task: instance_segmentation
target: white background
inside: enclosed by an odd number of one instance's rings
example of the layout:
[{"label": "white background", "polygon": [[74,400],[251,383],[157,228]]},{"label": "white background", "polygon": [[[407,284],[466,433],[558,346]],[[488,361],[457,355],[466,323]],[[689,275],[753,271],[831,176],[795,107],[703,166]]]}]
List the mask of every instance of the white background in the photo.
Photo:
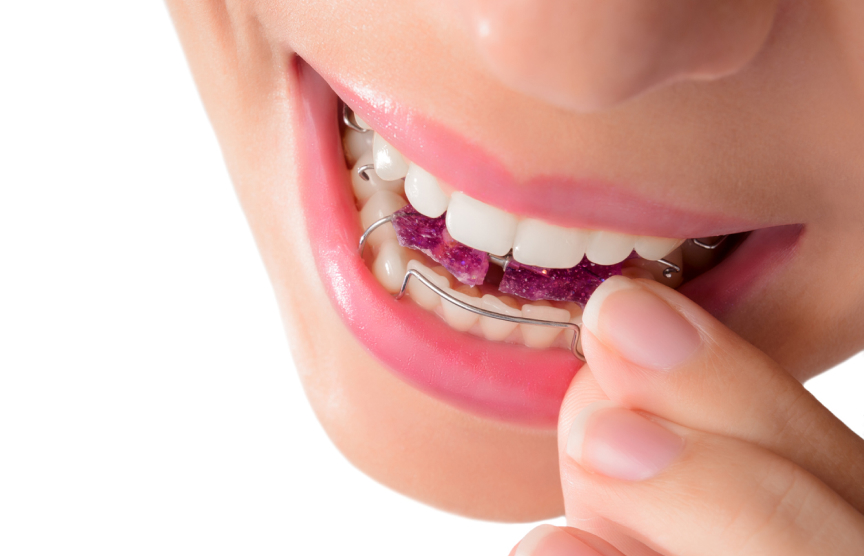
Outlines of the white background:
[{"label": "white background", "polygon": [[[530,526],[489,524],[459,518],[432,510],[379,486],[351,467],[329,442],[309,409],[294,371],[270,287],[239,208],[166,11],[161,2],[4,2],[0,8],[0,437],[0,552],[4,554],[249,554],[504,555]],[[860,433],[864,432],[862,357],[857,358],[809,384],[824,402]]]}]

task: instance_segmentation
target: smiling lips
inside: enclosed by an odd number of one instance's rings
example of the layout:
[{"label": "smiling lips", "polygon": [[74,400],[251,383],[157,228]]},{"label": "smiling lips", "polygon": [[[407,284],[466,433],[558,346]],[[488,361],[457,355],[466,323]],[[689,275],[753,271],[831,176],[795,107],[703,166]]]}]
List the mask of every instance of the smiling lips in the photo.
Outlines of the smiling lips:
[{"label": "smiling lips", "polygon": [[[339,149],[338,101],[331,88],[301,60],[297,62],[298,118],[304,124],[306,152],[302,195],[319,272],[332,301],[348,328],[375,356],[398,375],[427,393],[477,414],[524,425],[554,427],[560,402],[579,364],[567,350],[572,333],[563,329],[517,324],[480,316],[445,302],[421,286],[409,284],[409,300],[395,301],[390,294],[398,291],[407,269],[414,268],[462,302],[500,314],[579,324],[585,298],[605,277],[618,271],[678,286],[685,272],[664,276],[665,266],[654,261],[665,257],[680,267],[687,252],[682,237],[704,237],[745,230],[739,222],[720,218],[703,219],[699,231],[693,224],[702,215],[684,214],[680,234],[670,233],[669,221],[681,212],[672,208],[660,209],[655,218],[645,218],[647,202],[640,207],[639,218],[612,218],[615,231],[572,223],[597,221],[595,214],[583,208],[597,203],[584,194],[597,184],[576,183],[566,203],[556,203],[562,192],[562,180],[552,179],[536,189],[524,213],[513,210],[526,188],[500,185],[514,182],[487,154],[429,123],[417,126],[420,117],[393,109],[393,103],[369,103],[337,82],[341,98],[362,111],[374,128],[388,131],[389,139],[401,141],[399,150],[379,133],[345,129]],[[407,206],[406,210],[432,221],[443,217],[449,242],[497,261],[512,256],[513,266],[487,273],[480,285],[455,275],[420,251],[403,246],[392,227],[384,226],[369,235],[372,256],[367,262],[357,257],[356,242],[364,227]],[[547,298],[550,285],[567,283],[559,276],[582,266],[599,281],[570,288],[578,294],[564,300]],[[527,295],[538,287],[506,288],[517,269],[532,268],[549,282],[541,295]],[[573,205],[573,195],[580,195],[582,209],[561,213],[562,204]],[[544,196],[552,200],[544,220],[537,209]],[[498,206],[485,202],[493,189],[504,202]],[[621,193],[606,189],[598,206]],[[625,217],[634,204],[632,199],[620,203]],[[656,235],[646,234],[646,221],[653,223]],[[480,185],[465,180],[483,173]],[[700,271],[714,262],[702,257]],[[451,153],[447,164],[440,164],[444,153]],[[358,128],[370,128],[366,121],[358,120]],[[712,272],[694,280],[703,282]]]}]

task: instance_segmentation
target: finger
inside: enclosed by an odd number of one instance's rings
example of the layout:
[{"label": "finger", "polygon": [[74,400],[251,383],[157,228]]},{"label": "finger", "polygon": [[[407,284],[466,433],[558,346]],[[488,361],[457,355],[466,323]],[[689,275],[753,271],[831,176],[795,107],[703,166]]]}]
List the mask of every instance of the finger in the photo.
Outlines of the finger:
[{"label": "finger", "polygon": [[533,528],[511,551],[510,556],[624,556],[621,552],[604,540],[592,534],[570,527],[558,527],[545,524]]},{"label": "finger", "polygon": [[583,316],[583,347],[599,386],[612,399],[628,407],[640,409],[694,429],[733,437],[760,445],[796,463],[821,479],[860,511],[864,509],[864,442],[826,409],[793,377],[763,353],[739,337],[697,305],[677,292],[654,282],[615,276],[606,281],[589,300]]},{"label": "finger", "polygon": [[600,401],[579,412],[568,434],[568,442],[561,459],[562,480],[565,487],[565,507],[577,506],[586,508],[626,529],[631,535],[654,550],[668,556],[698,554],[709,556],[734,554],[742,556],[771,554],[846,555],[859,554],[864,543],[864,517],[830,488],[797,465],[761,447],[737,439],[696,431]]},{"label": "finger", "polygon": [[[659,556],[656,552],[630,536],[625,528],[597,514],[592,510],[579,504],[580,495],[562,476],[562,485],[568,524],[595,536],[604,539],[628,556]],[[582,410],[593,403],[600,402],[609,402],[609,398],[600,387],[589,365],[584,365],[577,373],[568,389],[559,414],[558,436],[559,454],[563,454],[566,449],[571,423]]]}]

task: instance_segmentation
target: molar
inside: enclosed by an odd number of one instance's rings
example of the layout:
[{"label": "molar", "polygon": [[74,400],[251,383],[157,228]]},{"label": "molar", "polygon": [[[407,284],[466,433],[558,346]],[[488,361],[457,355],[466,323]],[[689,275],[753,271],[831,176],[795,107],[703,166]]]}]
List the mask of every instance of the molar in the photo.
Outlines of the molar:
[{"label": "molar", "polygon": [[544,268],[558,268],[562,269],[571,268],[579,263],[584,256],[590,232],[577,229],[555,226],[536,219],[525,219],[518,224],[513,245],[513,257],[521,263]]},{"label": "molar", "polygon": [[476,200],[460,192],[455,192],[451,197],[446,216],[446,227],[451,236],[458,241],[473,248],[499,256],[504,256],[510,251],[516,233],[517,221],[516,217],[502,210]]},{"label": "molar", "polygon": [[374,134],[372,150],[375,170],[382,179],[390,181],[406,177],[408,169],[408,165],[404,157],[398,151],[376,132]]},{"label": "molar", "polygon": [[437,179],[432,175],[414,163],[410,163],[405,179],[404,188],[406,196],[414,208],[423,215],[432,218],[440,217],[448,208],[449,198],[442,190]]}]

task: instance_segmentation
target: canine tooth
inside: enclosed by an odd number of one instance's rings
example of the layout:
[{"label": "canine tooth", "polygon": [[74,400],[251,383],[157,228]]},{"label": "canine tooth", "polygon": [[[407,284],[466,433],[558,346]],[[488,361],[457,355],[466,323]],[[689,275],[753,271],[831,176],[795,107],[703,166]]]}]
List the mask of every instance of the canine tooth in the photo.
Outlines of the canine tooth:
[{"label": "canine tooth", "polygon": [[376,132],[374,134],[372,151],[375,168],[376,171],[381,178],[389,181],[404,178],[408,169],[408,165],[404,157],[398,151]]},{"label": "canine tooth", "polygon": [[383,242],[376,257],[372,267],[373,274],[382,286],[390,293],[395,293],[399,291],[406,272],[406,267],[408,260],[408,256],[407,249],[399,245],[397,241],[391,239]]},{"label": "canine tooth", "polygon": [[410,163],[405,179],[404,190],[409,201],[416,210],[425,216],[432,218],[436,218],[442,215],[447,209],[449,198],[442,190],[437,179],[432,175],[414,163]]},{"label": "canine tooth", "polygon": [[586,250],[586,256],[590,261],[600,265],[612,265],[623,261],[632,252],[636,238],[630,235],[607,231],[595,231],[591,233]]},{"label": "canine tooth", "polygon": [[388,181],[381,178],[374,169],[367,172],[369,180],[365,180],[360,177],[357,170],[363,166],[372,163],[372,156],[371,152],[366,152],[358,158],[352,169],[351,175],[352,187],[356,198],[361,206],[365,205],[369,198],[379,191],[390,191],[399,194],[403,193],[403,184],[402,180],[398,180]]},{"label": "canine tooth", "polygon": [[[481,329],[486,339],[496,341],[502,341],[508,337],[519,324],[489,317],[481,316],[479,319]],[[503,314],[509,316],[516,317],[520,317],[523,313],[517,308],[513,306],[517,303],[511,298],[505,296],[500,298],[490,294],[487,294],[482,297],[480,307],[485,310]]]},{"label": "canine tooth", "polygon": [[371,152],[372,146],[372,133],[361,133],[349,128],[343,137],[343,147],[346,158],[349,164],[353,165],[361,156],[367,152]]},{"label": "canine tooth", "polygon": [[644,236],[640,236],[636,238],[634,249],[640,257],[649,260],[658,260],[663,258],[683,243],[684,239],[666,238]]},{"label": "canine tooth", "polygon": [[[419,281],[415,279],[410,279],[407,288],[410,296],[415,302],[426,310],[433,311],[441,304],[441,297]],[[451,285],[449,279],[432,269],[430,269],[418,261],[414,260],[410,260],[407,264],[407,269],[416,269],[425,277],[438,287],[445,290],[449,290]]]},{"label": "canine tooth", "polygon": [[[360,212],[360,216],[361,224],[364,230],[376,221],[395,212],[403,207],[408,203],[400,196],[390,191],[378,191],[369,199]],[[392,226],[383,226],[376,230],[369,236],[368,241],[369,245],[376,247],[382,243],[385,239],[396,239],[396,233]]]},{"label": "canine tooth", "polygon": [[513,245],[513,257],[518,261],[525,264],[546,268],[571,268],[579,263],[584,256],[590,232],[556,226],[534,219],[527,219],[518,223]]},{"label": "canine tooth", "polygon": [[[478,320],[479,316],[475,313],[461,308],[445,300],[442,300],[442,308],[445,321],[453,328],[460,331],[469,331]],[[479,307],[481,300],[475,295],[479,295],[475,289],[463,286],[455,290],[451,290],[447,292],[454,297],[472,306]],[[469,295],[469,293],[474,293],[474,295]]]},{"label": "canine tooth", "polygon": [[452,194],[447,210],[446,219],[446,226],[451,236],[458,241],[473,248],[500,256],[506,255],[512,247],[517,225],[516,217],[504,211],[476,200],[460,192]]},{"label": "canine tooth", "polygon": [[[534,348],[545,348],[550,347],[564,328],[559,328],[536,325],[529,325],[521,324],[521,328],[525,345]],[[570,312],[566,310],[546,305],[534,304],[527,304],[522,306],[522,317],[559,322],[569,322],[571,318]]]}]

